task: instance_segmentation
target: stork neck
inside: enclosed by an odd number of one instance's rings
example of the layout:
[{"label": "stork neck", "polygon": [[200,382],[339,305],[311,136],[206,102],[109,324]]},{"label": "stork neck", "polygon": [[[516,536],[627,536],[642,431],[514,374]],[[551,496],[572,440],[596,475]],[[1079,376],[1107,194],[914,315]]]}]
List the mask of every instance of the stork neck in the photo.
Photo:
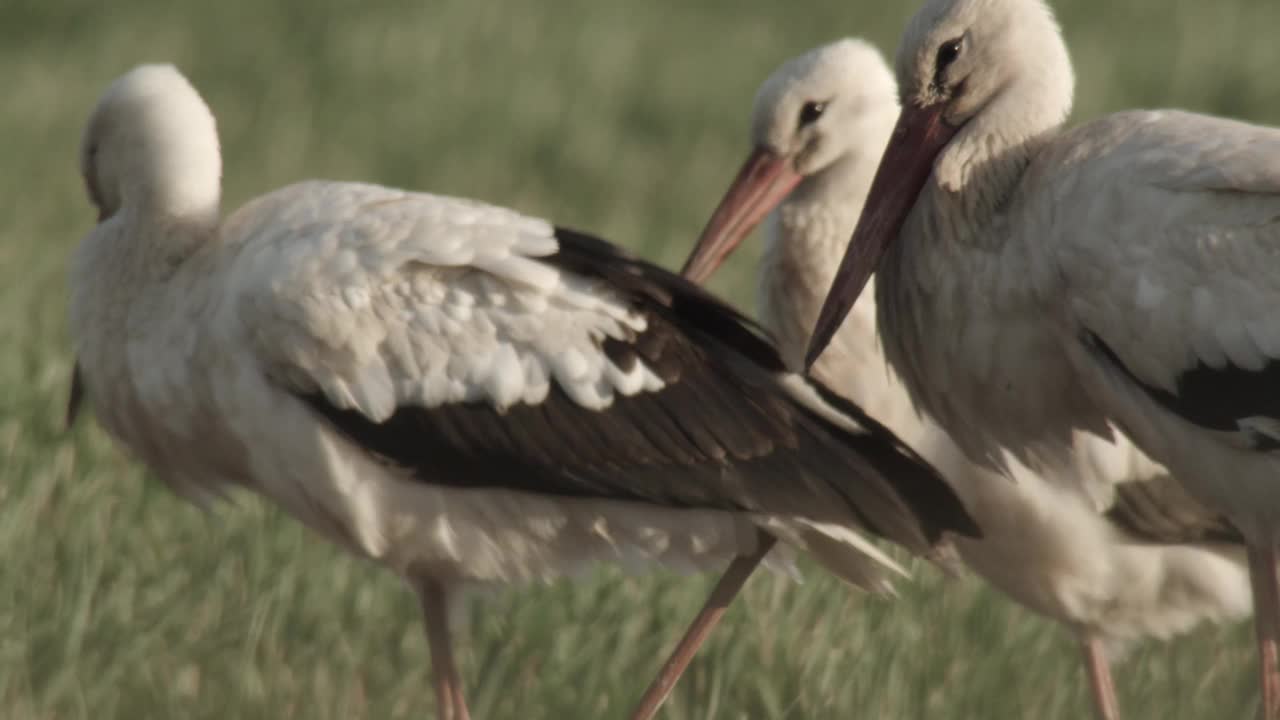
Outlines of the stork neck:
[{"label": "stork neck", "polygon": [[766,228],[764,263],[785,266],[792,272],[799,273],[809,282],[827,286],[832,279],[850,239],[851,232],[861,209],[861,203],[837,202],[834,197],[821,199],[816,196],[801,200],[784,202],[773,214]]},{"label": "stork neck", "polygon": [[152,209],[150,203],[139,203],[132,206],[126,206],[111,222],[118,222],[121,231],[112,235],[115,245],[111,250],[130,266],[138,281],[158,282],[166,280],[203,247],[216,240],[219,226],[218,208],[205,208],[180,214],[170,214]]},{"label": "stork neck", "polygon": [[220,189],[216,185],[206,188],[193,188],[189,186],[162,186],[151,188],[139,188],[130,193],[126,193],[124,206],[134,208],[134,215],[139,218],[150,218],[158,224],[193,229],[206,229],[216,225],[220,215]]},{"label": "stork neck", "polygon": [[210,126],[203,132],[167,132],[138,145],[144,148],[131,157],[115,175],[118,179],[118,198],[116,214],[138,246],[143,261],[153,259],[165,267],[179,263],[214,235],[219,222],[221,197],[221,158],[211,117],[202,117]]},{"label": "stork neck", "polygon": [[[820,171],[805,178],[780,206],[766,234],[766,247],[792,255],[803,256],[806,263],[814,263],[829,268],[832,277],[847,246],[869,190],[884,144],[876,139],[868,137],[867,141],[845,153]],[[888,132],[885,128],[882,140],[887,143]]]},{"label": "stork neck", "polygon": [[987,231],[970,235],[970,240],[985,244],[991,243],[991,227],[1010,203],[1031,160],[1041,147],[1059,132],[1072,108],[1074,84],[1073,70],[1065,47],[1045,8],[1041,7],[1041,20],[1050,23],[1044,34],[1053,38],[1038,55],[1036,67],[1026,68],[968,121],[937,159],[929,189],[936,204],[970,227]]},{"label": "stork neck", "polygon": [[876,169],[877,157],[867,157],[866,153],[850,151],[819,172],[804,179],[783,203],[783,207],[799,212],[830,212],[837,209],[841,214],[851,214],[855,220],[867,194]]},{"label": "stork neck", "polygon": [[923,207],[924,223],[935,231],[946,234],[951,242],[991,248],[1004,241],[1000,229],[1004,214],[1008,211],[1034,155],[1057,133],[1061,120],[1028,131],[1000,128],[978,118],[963,130],[944,152],[935,165],[935,171],[918,208]]}]

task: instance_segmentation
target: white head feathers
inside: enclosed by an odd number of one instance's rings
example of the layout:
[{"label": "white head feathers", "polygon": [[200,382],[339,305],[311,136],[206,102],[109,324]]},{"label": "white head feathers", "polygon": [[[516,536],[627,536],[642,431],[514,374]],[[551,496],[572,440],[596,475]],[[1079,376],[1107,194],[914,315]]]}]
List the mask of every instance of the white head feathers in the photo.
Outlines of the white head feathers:
[{"label": "white head feathers", "polygon": [[817,48],[784,63],[762,85],[756,96],[752,122],[752,140],[758,146],[792,158],[796,170],[806,176],[824,169],[852,148],[861,146],[864,125],[871,121],[877,129],[887,121],[890,126],[897,109],[895,81],[882,55],[871,45],[859,39],[843,39]]},{"label": "white head feathers", "polygon": [[218,213],[221,181],[221,159],[215,120],[205,102],[182,74],[171,65],[140,65],[119,78],[104,92],[87,122],[80,149],[81,170],[92,201],[97,205],[103,220],[125,207],[143,208],[148,213],[176,219],[215,219]]}]

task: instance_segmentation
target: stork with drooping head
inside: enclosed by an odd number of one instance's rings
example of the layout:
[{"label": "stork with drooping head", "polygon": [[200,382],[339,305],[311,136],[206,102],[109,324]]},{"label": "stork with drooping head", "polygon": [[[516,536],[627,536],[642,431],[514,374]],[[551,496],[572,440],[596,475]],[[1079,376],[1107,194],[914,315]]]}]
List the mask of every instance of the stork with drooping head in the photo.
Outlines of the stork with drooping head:
[{"label": "stork with drooping head", "polygon": [[214,117],[195,89],[170,65],[131,70],[108,88],[90,117],[82,146],[82,172],[100,220],[74,253],[71,316],[77,360],[72,406],[87,397],[105,430],[165,482],[189,497],[207,498],[237,487],[256,491],[341,547],[385,565],[407,581],[422,601],[441,719],[468,717],[447,627],[447,608],[460,587],[559,578],[598,561],[701,569],[764,553],[775,539],[805,551],[850,583],[881,591],[899,567],[864,535],[885,537],[919,554],[934,554],[948,532],[977,533],[961,503],[925,462],[859,408],[787,369],[771,343],[748,320],[692,284],[590,236],[484,203],[357,183],[304,181],[261,196],[224,218],[220,211],[221,161]]}]

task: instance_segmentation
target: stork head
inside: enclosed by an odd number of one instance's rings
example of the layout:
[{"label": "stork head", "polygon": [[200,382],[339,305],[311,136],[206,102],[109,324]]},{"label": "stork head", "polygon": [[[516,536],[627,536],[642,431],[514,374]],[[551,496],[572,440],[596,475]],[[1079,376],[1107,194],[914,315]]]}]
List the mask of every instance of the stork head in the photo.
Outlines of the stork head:
[{"label": "stork head", "polygon": [[805,178],[818,175],[851,152],[864,148],[874,139],[877,154],[882,147],[886,113],[890,123],[896,110],[894,79],[884,59],[874,47],[861,40],[843,39],[807,52],[784,63],[763,83],[756,96],[751,126],[752,151],[708,223],[684,267],[683,275],[696,282],[704,282],[764,217]]},{"label": "stork head", "polygon": [[895,240],[931,175],[940,193],[958,193],[969,189],[975,173],[989,166],[996,156],[1060,125],[1070,111],[1074,78],[1065,44],[1051,10],[1043,0],[928,0],[908,24],[896,61],[902,109],[871,187],[863,211],[820,315],[806,357],[806,367],[811,366],[842,322],[891,243]]},{"label": "stork head", "polygon": [[211,213],[216,218],[220,198],[221,160],[215,121],[210,110],[184,76],[172,65],[142,65],[114,81],[101,96],[88,121],[80,145],[80,167],[91,202],[98,208],[100,221],[107,219],[127,205],[172,218],[200,217]]},{"label": "stork head", "polygon": [[[953,133],[981,115],[989,115],[992,104],[1011,105],[1000,109],[1025,114],[1047,114],[1055,122],[1060,122],[1069,111],[1073,85],[1073,74],[1066,47],[1050,7],[1042,0],[929,0],[909,22],[896,57],[896,70],[905,115],[935,114]],[[1023,133],[1026,123],[1002,117],[1002,128]]]}]

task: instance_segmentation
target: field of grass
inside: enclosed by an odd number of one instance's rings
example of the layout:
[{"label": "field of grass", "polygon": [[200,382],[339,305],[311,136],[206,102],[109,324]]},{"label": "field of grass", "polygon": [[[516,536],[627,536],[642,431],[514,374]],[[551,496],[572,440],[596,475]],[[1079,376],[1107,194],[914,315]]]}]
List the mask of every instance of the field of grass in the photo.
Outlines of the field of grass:
[{"label": "field of grass", "polygon": [[[7,0],[0,4],[0,424],[0,717],[14,720],[141,718],[425,718],[434,711],[415,601],[388,573],[340,554],[250,497],[206,514],[176,500],[124,458],[87,422],[69,436],[60,430],[70,363],[64,316],[66,257],[94,219],[76,172],[76,143],[85,115],[105,83],[139,61],[170,60],[187,72],[217,112],[223,140],[228,207],[291,180],[313,177],[365,180],[480,198],[599,232],[669,266],[678,263],[741,158],[753,89],[776,62],[844,34],[863,35],[890,49],[914,3],[735,0],[445,0],[363,3],[322,0],[85,3]],[[897,602],[861,597],[812,571],[802,585],[759,576],[675,693],[664,718],[1079,718],[1086,714],[1082,679],[1068,635],[967,578],[949,582],[924,567]],[[710,578],[625,577],[606,569],[586,579],[472,598],[458,627],[461,661],[477,718],[621,718],[709,587]],[[1060,10],[1079,73],[1078,117],[1131,106],[1179,106],[1279,125],[1280,5],[1273,0],[1060,0]],[[1256,706],[1249,628],[1207,628],[1170,644],[1138,647],[1119,670],[1120,697],[1132,718],[1243,718]],[[745,303],[755,265],[749,251],[717,278],[716,288]]]}]

